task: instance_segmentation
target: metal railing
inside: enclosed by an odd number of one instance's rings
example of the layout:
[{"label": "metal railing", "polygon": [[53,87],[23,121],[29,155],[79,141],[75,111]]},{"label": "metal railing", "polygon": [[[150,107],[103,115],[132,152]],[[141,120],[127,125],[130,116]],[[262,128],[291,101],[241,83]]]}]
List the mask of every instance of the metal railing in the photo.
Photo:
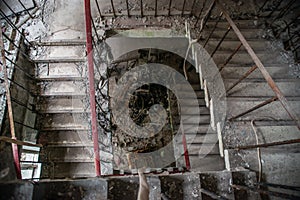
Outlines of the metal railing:
[{"label": "metal railing", "polygon": [[[258,68],[271,89],[273,90],[275,96],[267,100],[262,103],[257,105],[250,109],[230,118],[229,121],[231,121],[243,116],[260,108],[273,102],[278,100],[291,118],[293,120],[294,120],[299,130],[300,128],[300,122],[298,117],[295,113],[291,108],[287,100],[273,79],[265,68],[265,67],[245,38],[239,29],[233,21],[230,16],[222,5],[216,0],[211,4],[210,8],[207,12],[208,14],[202,19],[201,23],[201,27],[200,34],[203,30],[205,27],[209,17],[209,13],[211,13],[214,8],[218,7],[221,11],[220,16],[224,16],[228,24],[228,27],[224,34],[211,54],[211,58],[218,51],[223,42],[230,31],[233,31],[237,37],[239,39],[240,43],[232,53],[226,60],[223,65],[220,66],[219,71],[222,71],[226,66],[232,59],[236,54],[242,46],[244,47],[254,63],[254,65],[237,81],[231,86],[227,89],[226,94],[234,88],[245,79],[253,72]],[[205,43],[207,43],[214,31],[218,23],[218,20],[214,26]],[[198,42],[201,38],[201,34],[198,40]]]},{"label": "metal railing", "polygon": [[[25,124],[21,122],[16,121],[14,117],[14,108],[13,103],[18,105],[31,112],[36,112],[34,106],[29,107],[27,104],[18,99],[15,99],[11,94],[11,87],[15,86],[17,90],[21,90],[25,92],[29,97],[36,98],[36,93],[19,83],[13,78],[12,74],[15,70],[19,70],[27,78],[34,81],[35,79],[33,75],[17,63],[17,58],[19,53],[27,60],[32,63],[32,61],[28,55],[21,46],[25,42],[27,45],[32,46],[31,42],[25,36],[22,29],[18,28],[13,20],[20,15],[12,9],[7,2],[3,0],[4,5],[12,12],[12,17],[8,16],[1,8],[0,11],[0,15],[2,19],[7,25],[6,27],[2,27],[0,33],[1,62],[1,66],[0,70],[3,74],[3,78],[0,80],[3,81],[5,86],[5,97],[1,96],[6,100],[8,114],[11,139],[1,138],[6,142],[11,143],[12,147],[13,156],[17,179],[22,179],[21,172],[21,168],[19,154],[18,145],[35,146],[41,147],[37,145],[18,140],[16,132],[25,128],[36,130],[35,128]],[[18,2],[30,17],[33,18],[29,11],[22,2],[21,0],[18,0]]]}]

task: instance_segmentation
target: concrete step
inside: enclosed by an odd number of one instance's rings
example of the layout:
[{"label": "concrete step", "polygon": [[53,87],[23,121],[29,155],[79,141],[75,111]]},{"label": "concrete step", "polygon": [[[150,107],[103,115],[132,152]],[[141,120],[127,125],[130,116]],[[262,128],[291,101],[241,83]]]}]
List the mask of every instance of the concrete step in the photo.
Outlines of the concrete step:
[{"label": "concrete step", "polygon": [[[166,199],[181,199],[186,200],[195,199],[214,199],[218,198],[235,199],[260,199],[259,194],[252,192],[241,190],[232,189],[231,184],[247,186],[253,186],[256,182],[256,177],[255,172],[243,171],[235,171],[231,172],[227,171],[215,171],[196,173],[191,172],[182,174],[163,174],[159,175],[145,174],[149,188],[149,200]],[[136,174],[129,176],[120,176],[101,178],[93,178],[70,180],[66,179],[52,180],[39,180],[39,184],[34,184],[24,181],[2,182],[0,191],[5,199],[12,199],[21,196],[27,199],[59,199],[66,196],[73,199],[78,199],[78,197],[85,199],[97,199],[101,200],[114,199],[137,199],[139,187],[139,178]]]},{"label": "concrete step", "polygon": [[186,138],[186,140],[187,144],[188,144],[192,143],[196,145],[197,143],[198,145],[205,144],[213,144],[217,143],[218,139],[217,133],[213,134],[207,133],[209,134],[194,134],[196,135],[190,134],[185,134]]},{"label": "concrete step", "polygon": [[189,174],[176,175],[178,174],[171,175],[165,176],[167,175],[159,176],[161,187],[161,191],[162,195],[166,197],[168,199],[179,199],[188,200],[197,199],[201,196],[200,187],[201,189],[200,182],[200,178],[199,174],[193,173],[187,173]]},{"label": "concrete step", "polygon": [[44,40],[37,42],[35,42],[33,43],[39,46],[85,46],[86,42],[85,40],[71,39],[63,39],[55,40],[51,39],[53,40]]},{"label": "concrete step", "polygon": [[184,124],[189,124],[189,125],[193,124],[197,125],[198,123],[196,122],[199,122],[199,124],[209,124],[210,122],[210,115],[201,115],[199,119],[199,116],[191,115],[181,115],[181,119]]},{"label": "concrete step", "polygon": [[71,163],[66,162],[64,163],[52,163],[46,164],[46,163],[42,165],[42,169],[41,178],[49,178],[56,179],[63,178],[61,179],[70,178],[79,178],[94,177],[96,176],[95,171],[94,163],[86,162]]},{"label": "concrete step", "polygon": [[[244,120],[250,120],[258,118],[267,118],[268,120],[272,120],[271,119],[266,117],[272,117],[272,119],[277,120],[291,120],[291,119],[279,101],[276,101],[271,103],[252,112],[238,119],[239,120],[243,119]],[[235,116],[242,113],[243,112],[248,110],[261,103],[267,99],[257,100],[253,101],[253,100],[245,98],[241,98],[241,99],[234,101],[227,100],[227,109],[228,117]],[[299,117],[300,114],[300,101],[290,101],[292,100],[288,101],[291,108]]]},{"label": "concrete step", "polygon": [[225,169],[224,161],[223,158],[220,157],[220,155],[208,155],[205,157],[201,158],[200,159],[198,155],[190,155],[189,157],[191,165],[191,171],[197,172],[214,171],[221,171]]},{"label": "concrete step", "polygon": [[[263,21],[261,20],[234,20],[234,22],[237,26],[238,28],[242,30],[243,29],[256,29],[260,27],[263,23]],[[227,29],[229,25],[227,21],[228,20],[220,20],[217,26],[217,28],[223,29]],[[206,25],[206,28],[213,28],[215,24],[216,20],[209,20]]]},{"label": "concrete step", "polygon": [[85,47],[83,46],[41,46],[43,47],[38,47],[37,51],[40,53],[34,58],[40,60],[47,59],[57,59],[68,58],[73,59],[84,58],[85,56]]},{"label": "concrete step", "polygon": [[86,88],[85,83],[84,83],[81,81],[58,81],[56,82],[44,82],[43,85],[40,86],[40,96],[80,96],[85,95],[86,91],[85,92]]},{"label": "concrete step", "polygon": [[88,127],[88,118],[87,114],[68,113],[65,113],[61,114],[47,114],[42,117],[40,117],[39,122],[38,122],[41,128],[41,130],[53,129],[68,128],[77,128],[73,130],[75,130],[79,128],[82,129]]},{"label": "concrete step", "polygon": [[219,149],[218,144],[209,144],[205,143],[203,144],[191,143],[193,144],[188,144],[188,149],[189,155],[198,156],[196,155],[203,157],[207,155],[219,155]]},{"label": "concrete step", "polygon": [[65,78],[72,78],[74,77],[81,78],[86,76],[86,72],[85,68],[86,68],[84,64],[70,63],[46,63],[37,65],[36,74],[36,78],[44,80],[45,79],[64,77]]},{"label": "concrete step", "polygon": [[[130,177],[125,177],[109,178],[108,181],[108,189],[109,187],[108,194],[108,199],[137,199],[138,195],[139,185],[139,178],[136,176],[128,176]],[[159,178],[154,176],[148,176],[150,177],[146,177],[147,181],[149,184],[150,193],[149,194],[149,199],[152,200],[156,200],[161,198],[161,188],[160,183],[161,185]]]},{"label": "concrete step", "polygon": [[209,114],[209,109],[206,107],[199,107],[199,113],[194,107],[186,106],[181,106],[182,107],[180,107],[182,111],[183,109],[184,113],[186,113],[188,115],[194,115],[198,114],[203,115],[209,115],[210,113]]},{"label": "concrete step", "polygon": [[66,147],[56,146],[52,145],[54,146],[47,147],[41,150],[40,155],[40,159],[43,163],[43,161],[52,162],[93,162],[93,149],[90,145],[90,147]]},{"label": "concrete step", "polygon": [[83,99],[73,98],[49,98],[44,100],[42,101],[44,102],[39,102],[38,107],[37,109],[39,113],[78,113],[89,112],[89,110],[85,109],[86,105],[82,102],[84,101]]},{"label": "concrete step", "polygon": [[[300,131],[298,130],[297,126],[293,125],[289,125],[269,124],[270,125],[264,124],[260,124],[259,121],[254,121],[254,128],[256,129],[259,143],[265,143],[278,142],[286,140],[298,139]],[[226,140],[224,148],[241,146],[252,145],[257,144],[253,128],[250,121],[246,122],[231,122],[226,125],[232,128],[225,128],[222,134],[224,142]],[[245,138],[242,140],[238,139],[240,138]],[[234,137],[232,136],[234,132]]]},{"label": "concrete step", "polygon": [[[294,78],[292,75],[292,71],[290,67],[289,66],[285,66],[285,67],[281,65],[279,67],[278,65],[276,66],[266,65],[268,66],[265,66],[270,75],[273,79],[285,79]],[[240,67],[231,65],[229,65],[224,68],[223,69],[221,73],[222,77],[223,77],[227,79],[238,79],[244,75],[251,67],[252,66],[246,67]],[[246,78],[248,79],[263,78],[263,76],[259,69],[257,69]]]},{"label": "concrete step", "polygon": [[205,100],[203,99],[198,99],[197,101],[193,99],[184,98],[183,100],[182,98],[182,102],[184,103],[180,104],[180,107],[184,108],[191,107],[202,107],[206,106]]},{"label": "concrete step", "polygon": [[54,144],[61,143],[61,144],[84,143],[90,142],[92,141],[89,135],[89,132],[87,131],[74,131],[68,130],[70,131],[56,131],[44,132],[40,132],[39,135],[38,139],[39,143],[47,145],[48,144]]},{"label": "concrete step", "polygon": [[[241,29],[241,31],[243,35],[246,39],[247,41],[258,40],[265,40],[267,39],[263,38],[266,33],[266,32],[264,29],[260,28],[247,28],[249,29],[244,28],[246,29]],[[224,28],[216,28],[212,35],[210,39],[212,40],[216,40],[220,41],[226,31]],[[225,39],[226,40],[232,40],[230,41],[238,40],[238,39],[234,31],[230,31],[227,35]],[[211,33],[212,28],[208,28],[210,29],[204,29],[202,36],[202,41],[205,41],[206,39]]]},{"label": "concrete step", "polygon": [[185,132],[186,136],[188,134],[192,134],[196,133],[201,134],[206,134],[208,131],[209,125],[203,124],[204,125],[193,126],[189,126],[186,130],[186,134]]},{"label": "concrete step", "polygon": [[[277,52],[273,44],[272,46],[272,42],[265,40],[249,40],[248,42],[251,47],[256,53],[261,52],[261,53],[266,52],[270,53],[271,52]],[[240,45],[240,41],[238,40],[224,40],[221,45],[217,50],[222,52],[222,51],[230,53],[233,53],[238,46]],[[208,52],[213,52],[219,43],[219,40],[215,40],[211,39],[213,40],[209,40],[205,48]],[[237,53],[238,54],[247,53],[247,52],[244,47],[245,46],[242,46]]]},{"label": "concrete step", "polygon": [[[276,95],[264,79],[261,79],[262,82],[259,82],[251,80],[244,80],[231,90],[227,96],[246,97],[272,97]],[[284,79],[279,81],[275,81],[277,85],[283,94],[287,97],[292,97],[299,96],[300,92],[300,82],[296,79]],[[226,89],[233,85],[237,80],[228,79],[224,79],[224,84]]]},{"label": "concrete step", "polygon": [[[231,184],[232,178],[231,172],[206,172],[200,174],[200,182],[201,186],[204,190],[212,193],[223,198],[230,199],[234,199],[234,194],[231,188]],[[202,193],[202,199],[210,199],[211,197],[206,193]]]},{"label": "concrete step", "polygon": [[[281,64],[285,65],[289,63],[289,61],[283,56],[282,56],[278,53],[271,53],[269,54],[265,53],[261,53],[259,52],[256,54],[261,61],[265,66],[270,65],[277,64]],[[254,65],[254,63],[251,57],[246,53],[240,53],[238,54],[237,54],[231,59],[230,64],[247,65]],[[231,54],[233,52],[228,52],[217,51],[215,55],[213,57],[214,62],[218,65],[223,64]]]}]

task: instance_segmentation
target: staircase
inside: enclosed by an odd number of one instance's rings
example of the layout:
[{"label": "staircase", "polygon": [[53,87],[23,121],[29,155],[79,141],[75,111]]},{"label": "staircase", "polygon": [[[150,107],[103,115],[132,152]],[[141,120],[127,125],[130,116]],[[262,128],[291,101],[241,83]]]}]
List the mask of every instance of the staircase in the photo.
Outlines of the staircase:
[{"label": "staircase", "polygon": [[39,91],[37,108],[39,115],[38,119],[39,135],[39,143],[44,144],[44,148],[40,153],[40,161],[43,167],[42,169],[41,178],[62,178],[95,177],[94,155],[91,137],[89,113],[90,113],[89,107],[87,73],[85,58],[85,43],[80,41],[61,41],[55,42],[52,41],[39,44],[39,50],[46,53],[35,59],[36,65],[36,77],[38,81]]},{"label": "staircase", "polygon": [[[259,199],[258,195],[252,192],[241,190],[232,189],[230,185],[232,184],[241,185],[247,187],[253,187],[256,181],[255,173],[247,171],[228,172],[210,172],[196,173],[176,174],[146,175],[150,190],[149,199],[151,200],[166,199],[181,199],[188,200],[195,199],[199,200],[204,199]],[[136,176],[97,178],[81,179],[75,180],[41,181],[37,184],[31,184],[27,182],[11,183],[2,183],[0,189],[2,198],[8,199],[17,195],[11,192],[17,190],[19,195],[27,199],[54,199],[61,198],[84,199],[98,199],[102,200],[113,199],[137,199],[137,195],[139,184],[139,178]]]}]

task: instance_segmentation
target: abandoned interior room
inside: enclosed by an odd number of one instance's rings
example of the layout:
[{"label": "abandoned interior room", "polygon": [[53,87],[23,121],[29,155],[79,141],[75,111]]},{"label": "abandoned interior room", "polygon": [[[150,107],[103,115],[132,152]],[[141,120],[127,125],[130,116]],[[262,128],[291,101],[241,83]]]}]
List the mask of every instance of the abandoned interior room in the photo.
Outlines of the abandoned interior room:
[{"label": "abandoned interior room", "polygon": [[160,200],[198,200],[223,199],[237,200],[300,199],[300,15],[300,0],[44,0],[0,0],[1,26],[0,41],[0,199],[37,199]]}]

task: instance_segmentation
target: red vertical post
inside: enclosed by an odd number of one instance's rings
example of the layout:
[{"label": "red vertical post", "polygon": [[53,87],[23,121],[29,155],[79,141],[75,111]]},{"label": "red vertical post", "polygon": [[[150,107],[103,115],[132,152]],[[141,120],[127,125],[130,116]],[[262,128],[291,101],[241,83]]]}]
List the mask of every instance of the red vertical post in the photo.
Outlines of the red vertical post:
[{"label": "red vertical post", "polygon": [[90,102],[91,115],[92,135],[94,151],[94,160],[96,175],[101,177],[100,157],[99,149],[98,136],[97,124],[96,109],[95,95],[94,76],[94,72],[93,53],[92,34],[91,17],[91,13],[90,0],[84,0],[85,8],[85,15],[86,37],[86,49],[87,53],[88,69],[89,90]]},{"label": "red vertical post", "polygon": [[184,150],[184,154],[186,165],[187,170],[190,170],[191,169],[189,157],[189,154],[187,146],[185,134],[183,133],[182,132],[182,137]]}]

